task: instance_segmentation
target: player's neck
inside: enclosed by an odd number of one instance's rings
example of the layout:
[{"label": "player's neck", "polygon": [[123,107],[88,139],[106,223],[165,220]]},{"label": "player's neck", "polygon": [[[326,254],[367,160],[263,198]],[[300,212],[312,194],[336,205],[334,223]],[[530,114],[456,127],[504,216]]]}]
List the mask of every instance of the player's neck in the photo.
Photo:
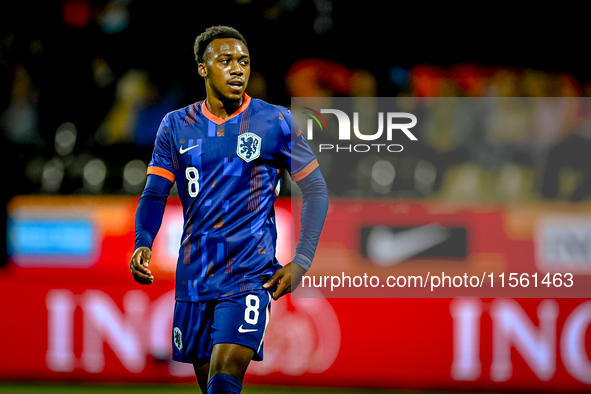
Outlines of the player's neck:
[{"label": "player's neck", "polygon": [[226,119],[229,117],[240,108],[244,100],[244,95],[237,100],[233,100],[221,99],[211,94],[207,95],[206,105],[209,111],[214,115],[221,119]]}]

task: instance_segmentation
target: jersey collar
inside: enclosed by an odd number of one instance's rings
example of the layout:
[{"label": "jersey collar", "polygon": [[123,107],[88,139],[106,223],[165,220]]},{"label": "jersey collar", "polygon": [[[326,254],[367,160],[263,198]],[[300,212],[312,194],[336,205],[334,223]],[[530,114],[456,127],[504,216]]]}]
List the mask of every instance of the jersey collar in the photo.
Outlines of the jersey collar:
[{"label": "jersey collar", "polygon": [[203,115],[211,121],[218,125],[226,122],[239,115],[246,110],[250,103],[251,97],[244,93],[243,94],[243,99],[244,97],[243,103],[231,116],[225,119],[220,118],[212,113],[211,113],[206,104],[206,100],[204,100],[201,106],[202,111]]}]

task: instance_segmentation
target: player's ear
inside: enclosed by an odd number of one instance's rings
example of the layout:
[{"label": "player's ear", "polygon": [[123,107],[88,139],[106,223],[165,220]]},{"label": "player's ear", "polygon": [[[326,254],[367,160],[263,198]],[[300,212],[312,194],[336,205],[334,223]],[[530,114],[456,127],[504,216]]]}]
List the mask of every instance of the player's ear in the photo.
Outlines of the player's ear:
[{"label": "player's ear", "polygon": [[198,72],[200,76],[205,78],[207,75],[207,69],[204,63],[199,63],[198,66]]}]

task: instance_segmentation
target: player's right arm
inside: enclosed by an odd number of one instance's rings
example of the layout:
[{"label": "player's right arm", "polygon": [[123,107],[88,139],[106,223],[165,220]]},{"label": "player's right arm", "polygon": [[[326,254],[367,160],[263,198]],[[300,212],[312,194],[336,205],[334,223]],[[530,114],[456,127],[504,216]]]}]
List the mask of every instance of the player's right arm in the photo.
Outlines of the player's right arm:
[{"label": "player's right arm", "polygon": [[130,269],[133,277],[135,281],[141,284],[152,284],[154,279],[148,267],[151,256],[151,250],[147,247],[140,247],[135,250],[130,262]]},{"label": "player's right arm", "polygon": [[130,262],[130,271],[135,281],[141,284],[149,284],[153,283],[154,278],[148,268],[151,257],[151,250],[154,239],[160,227],[169,193],[174,181],[170,135],[170,126],[167,115],[163,120],[158,131],[152,160],[148,168],[147,182],[137,207],[135,222],[135,250]]},{"label": "player's right arm", "polygon": [[154,239],[161,225],[166,203],[172,184],[170,180],[158,175],[150,174],[143,193],[138,204],[135,220],[135,250],[130,263],[130,270],[135,281],[141,284],[152,284],[154,279],[148,267],[151,257],[151,250]]}]

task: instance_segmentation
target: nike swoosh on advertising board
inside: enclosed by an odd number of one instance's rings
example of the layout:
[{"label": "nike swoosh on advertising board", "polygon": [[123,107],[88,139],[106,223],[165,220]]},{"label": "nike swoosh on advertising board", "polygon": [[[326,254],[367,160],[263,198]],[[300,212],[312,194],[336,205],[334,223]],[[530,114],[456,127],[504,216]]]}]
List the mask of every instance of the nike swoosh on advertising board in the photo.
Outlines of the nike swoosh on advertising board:
[{"label": "nike swoosh on advertising board", "polygon": [[451,230],[437,223],[430,224],[394,233],[387,227],[382,226],[374,227],[369,234],[367,241],[367,255],[376,265],[385,267],[394,265],[404,260],[408,259],[445,241],[451,237]]}]

